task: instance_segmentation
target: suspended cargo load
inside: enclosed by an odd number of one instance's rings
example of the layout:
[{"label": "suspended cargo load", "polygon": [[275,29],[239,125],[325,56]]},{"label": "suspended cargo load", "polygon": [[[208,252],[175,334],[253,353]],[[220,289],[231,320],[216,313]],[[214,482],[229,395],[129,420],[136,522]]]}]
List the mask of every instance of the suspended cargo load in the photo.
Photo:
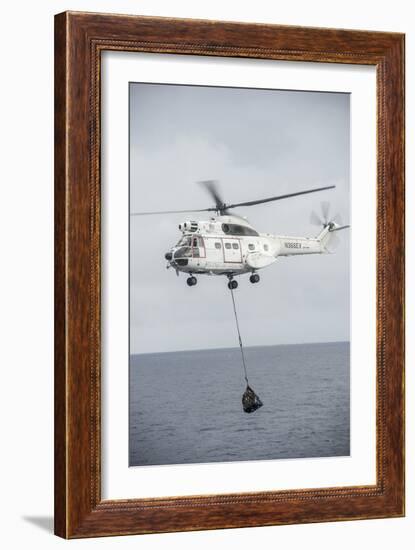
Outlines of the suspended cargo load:
[{"label": "suspended cargo load", "polygon": [[[238,318],[236,308],[235,300],[233,291],[233,287],[231,284],[229,287],[231,293],[233,308],[238,336],[239,343],[241,354],[242,362],[244,373],[244,377],[247,384],[246,389],[242,397],[242,403],[244,412],[249,413],[255,412],[258,409],[263,406],[262,402],[249,385],[247,370],[243,346],[240,331]],[[231,278],[229,282],[233,282]]]},{"label": "suspended cargo load", "polygon": [[242,397],[242,403],[244,412],[249,413],[255,412],[258,409],[263,406],[263,404],[259,397],[255,393],[249,385],[247,385],[246,389]]}]

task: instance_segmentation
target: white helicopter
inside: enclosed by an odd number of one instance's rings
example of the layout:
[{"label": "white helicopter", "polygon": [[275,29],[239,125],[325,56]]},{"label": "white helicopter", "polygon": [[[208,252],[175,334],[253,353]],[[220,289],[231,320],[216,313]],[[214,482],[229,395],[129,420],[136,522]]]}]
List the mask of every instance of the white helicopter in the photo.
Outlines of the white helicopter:
[{"label": "white helicopter", "polygon": [[346,229],[350,225],[342,225],[339,216],[329,220],[329,203],[322,203],[322,219],[312,212],[311,222],[322,227],[320,232],[315,238],[285,236],[260,233],[245,218],[229,213],[231,209],[242,206],[251,206],[335,188],[334,185],[306,190],[252,201],[227,204],[221,199],[215,180],[201,182],[215,202],[214,207],[197,210],[182,210],[155,212],[139,212],[131,215],[144,215],[197,212],[214,212],[216,215],[205,221],[185,221],[179,224],[182,236],[176,245],[171,248],[165,255],[167,262],[167,268],[174,268],[178,276],[180,271],[188,274],[187,283],[191,287],[197,284],[196,275],[225,275],[228,279],[228,287],[232,290],[239,286],[234,277],[250,272],[250,283],[259,283],[260,277],[257,271],[271,265],[281,256],[330,253],[329,244],[333,244],[334,232]]}]

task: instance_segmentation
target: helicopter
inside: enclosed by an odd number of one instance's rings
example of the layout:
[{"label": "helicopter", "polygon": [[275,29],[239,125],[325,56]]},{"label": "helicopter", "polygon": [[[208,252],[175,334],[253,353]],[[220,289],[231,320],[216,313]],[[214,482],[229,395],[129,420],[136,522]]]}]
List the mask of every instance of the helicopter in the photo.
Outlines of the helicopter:
[{"label": "helicopter", "polygon": [[188,274],[187,285],[191,287],[197,284],[197,275],[218,275],[227,277],[229,289],[234,290],[239,286],[234,277],[250,273],[249,279],[254,285],[260,281],[258,271],[275,263],[278,257],[312,254],[324,254],[331,253],[330,246],[335,239],[335,233],[351,226],[342,224],[340,216],[329,217],[329,202],[321,202],[322,217],[312,211],[310,221],[321,228],[316,237],[298,237],[260,233],[252,226],[246,218],[231,212],[235,207],[250,206],[291,198],[302,195],[334,189],[335,185],[316,188],[255,200],[228,204],[223,201],[215,180],[200,182],[214,201],[214,206],[195,210],[177,210],[133,213],[132,216],[161,214],[207,212],[214,212],[213,216],[207,220],[187,220],[180,223],[178,227],[183,234],[176,245],[166,252],[167,269],[173,268],[178,276],[180,272]]}]

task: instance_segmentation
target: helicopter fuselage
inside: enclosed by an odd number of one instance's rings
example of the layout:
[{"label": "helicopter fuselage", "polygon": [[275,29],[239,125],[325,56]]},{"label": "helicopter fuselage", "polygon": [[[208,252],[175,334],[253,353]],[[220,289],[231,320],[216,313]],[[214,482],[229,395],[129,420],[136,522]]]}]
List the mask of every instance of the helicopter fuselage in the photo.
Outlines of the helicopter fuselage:
[{"label": "helicopter fuselage", "polygon": [[325,227],[318,236],[313,238],[276,235],[257,232],[246,219],[235,216],[227,216],[221,215],[206,221],[187,221],[180,224],[179,228],[183,234],[179,242],[165,255],[168,262],[168,267],[172,267],[178,272],[183,272],[191,274],[226,275],[230,279],[238,275],[255,272],[273,264],[278,257],[309,254],[320,254],[328,252],[325,247],[329,238],[329,227]]}]

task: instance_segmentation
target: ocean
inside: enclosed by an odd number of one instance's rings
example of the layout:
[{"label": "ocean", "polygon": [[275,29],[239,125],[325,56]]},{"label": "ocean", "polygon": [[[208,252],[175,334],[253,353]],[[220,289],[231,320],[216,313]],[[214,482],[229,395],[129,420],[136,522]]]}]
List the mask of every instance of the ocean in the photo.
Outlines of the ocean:
[{"label": "ocean", "polygon": [[239,348],[218,349],[135,355],[130,355],[130,385],[129,446],[130,466],[180,464],[315,457],[349,456],[350,450],[350,342],[251,347],[244,348],[250,385],[262,400],[264,406],[251,414],[243,413],[241,400],[245,385]]}]

